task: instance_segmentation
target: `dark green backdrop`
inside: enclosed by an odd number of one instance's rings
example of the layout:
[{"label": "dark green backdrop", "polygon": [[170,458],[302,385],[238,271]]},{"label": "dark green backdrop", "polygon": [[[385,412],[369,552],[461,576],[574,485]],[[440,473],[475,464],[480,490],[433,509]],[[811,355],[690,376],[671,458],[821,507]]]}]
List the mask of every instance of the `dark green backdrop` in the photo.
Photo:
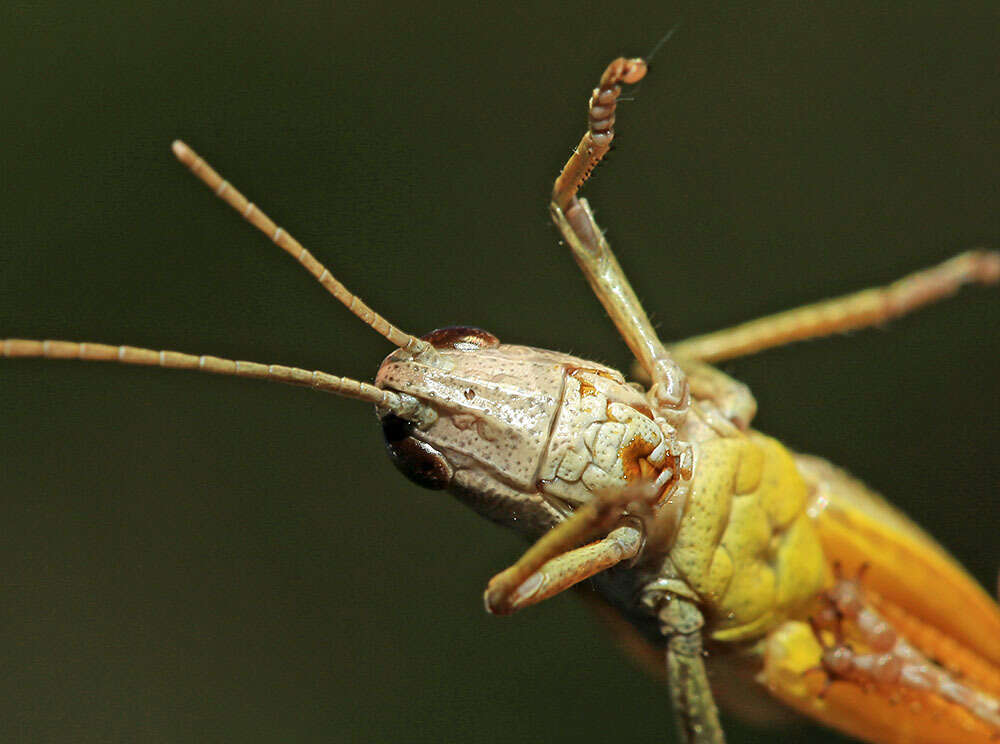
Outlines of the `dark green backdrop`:
[{"label": "dark green backdrop", "polygon": [[[618,149],[585,191],[665,337],[673,338],[890,279],[978,244],[999,245],[997,3],[760,3],[751,10],[701,4],[454,4],[282,2],[64,3],[23,1],[0,5],[0,204],[0,334],[129,343],[289,364],[370,378],[388,347],[330,299],[301,269],[227,210],[172,160],[168,142],[183,136],[380,311],[417,333],[454,323],[482,325],[508,341],[551,346],[625,367],[627,354],[547,222],[550,183],[584,128],[586,96],[606,63],[617,53],[641,54],[678,19],[683,23],[635,98],[620,109]],[[629,666],[573,597],[503,620],[484,615],[479,596],[487,578],[519,555],[521,543],[436,494],[412,488],[389,467],[371,411],[360,404],[262,383],[109,366],[18,361],[1,363],[0,738],[6,741],[483,741],[668,741],[673,734],[666,693]],[[725,366],[752,386],[760,403],[759,428],[851,468],[930,528],[989,586],[1000,564],[997,437],[999,291],[974,290],[888,328],[780,350]],[[771,741],[766,733],[732,724],[731,742]],[[815,729],[782,734],[785,743],[821,740]]]}]

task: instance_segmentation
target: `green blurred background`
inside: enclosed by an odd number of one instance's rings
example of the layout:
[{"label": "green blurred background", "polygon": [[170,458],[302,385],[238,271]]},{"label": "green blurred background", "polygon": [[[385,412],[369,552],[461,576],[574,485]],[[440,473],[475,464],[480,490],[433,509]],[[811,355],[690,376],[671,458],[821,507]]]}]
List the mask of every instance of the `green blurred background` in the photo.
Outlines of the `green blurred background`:
[{"label": "green blurred background", "polygon": [[[504,340],[557,348],[625,367],[628,355],[548,223],[546,203],[552,180],[584,128],[588,91],[613,55],[644,53],[672,24],[682,23],[632,102],[621,106],[617,149],[585,191],[665,338],[675,338],[894,278],[978,244],[1000,245],[997,54],[1000,18],[997,3],[760,3],[751,8],[699,3],[453,4],[281,2],[65,3],[10,0],[0,7],[0,184],[0,335],[123,343],[298,365],[370,379],[389,347],[332,301],[300,268],[232,214],[172,159],[169,142],[182,136],[379,311],[416,333],[456,323],[484,326]],[[410,486],[389,465],[367,406],[264,383],[102,365],[18,361],[0,363],[0,481],[2,485],[0,739],[25,742],[396,741],[668,741],[673,733],[666,692],[628,664],[574,596],[505,619],[484,615],[479,596],[487,578],[516,558],[523,544],[442,497]],[[852,469],[932,530],[989,587],[998,569],[998,291],[973,290],[887,328],[783,349],[725,365],[757,392],[760,429]],[[772,734],[730,722],[730,742],[771,741]],[[843,741],[812,728],[780,734],[784,742]]]}]

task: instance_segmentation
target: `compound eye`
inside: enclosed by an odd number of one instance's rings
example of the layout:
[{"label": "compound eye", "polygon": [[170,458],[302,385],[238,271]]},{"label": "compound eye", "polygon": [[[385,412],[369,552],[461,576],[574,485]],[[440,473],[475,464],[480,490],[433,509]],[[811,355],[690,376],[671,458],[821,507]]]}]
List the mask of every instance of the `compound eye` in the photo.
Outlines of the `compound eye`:
[{"label": "compound eye", "polygon": [[452,477],[452,469],[444,456],[430,445],[412,436],[413,424],[393,414],[387,414],[381,421],[387,451],[395,467],[410,480],[419,486],[433,490],[442,490],[448,486]]},{"label": "compound eye", "polygon": [[499,338],[485,330],[473,327],[453,326],[435,330],[422,336],[421,339],[428,342],[437,349],[452,349],[460,351],[475,351],[481,349],[496,347],[500,344]]}]

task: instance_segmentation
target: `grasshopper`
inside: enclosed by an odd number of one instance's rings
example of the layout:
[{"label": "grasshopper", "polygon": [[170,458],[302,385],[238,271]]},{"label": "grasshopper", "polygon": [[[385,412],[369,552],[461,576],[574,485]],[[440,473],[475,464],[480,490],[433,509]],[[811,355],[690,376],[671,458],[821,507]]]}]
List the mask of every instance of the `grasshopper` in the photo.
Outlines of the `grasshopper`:
[{"label": "grasshopper", "polygon": [[578,189],[610,149],[621,86],[640,82],[648,70],[643,59],[617,58],[606,68],[589,101],[589,127],[553,187],[550,215],[582,272],[636,359],[638,384],[608,366],[564,353],[504,343],[486,330],[449,326],[418,337],[396,327],[345,288],[312,254],[182,142],[174,142],[174,155],[213,191],[296,260],[348,309],[397,348],[380,365],[374,383],[293,367],[101,343],[15,339],[0,340],[0,356],[116,362],[200,371],[288,383],[374,404],[391,461],[406,477],[424,488],[449,491],[485,517],[519,531],[533,543],[519,560],[488,582],[483,603],[492,614],[513,614],[590,579],[605,604],[617,612],[619,630],[641,654],[661,655],[682,740],[694,744],[724,741],[706,662],[752,668],[758,682],[782,703],[870,742],[988,742],[1000,735],[1000,608],[932,539],[859,482],[819,458],[797,454],[751,428],[757,405],[750,390],[710,364],[795,341],[878,324],[953,293],[966,283],[993,283],[1000,279],[1000,254],[974,250],[890,284],[671,344],[661,342]]}]

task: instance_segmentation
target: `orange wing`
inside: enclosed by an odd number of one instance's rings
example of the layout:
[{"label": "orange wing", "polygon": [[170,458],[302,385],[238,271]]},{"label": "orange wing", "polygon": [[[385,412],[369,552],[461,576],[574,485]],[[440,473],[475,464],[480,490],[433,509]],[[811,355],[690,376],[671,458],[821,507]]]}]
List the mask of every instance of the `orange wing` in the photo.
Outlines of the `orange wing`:
[{"label": "orange wing", "polygon": [[930,536],[898,510],[857,480],[820,458],[798,455],[796,461],[800,470],[814,488],[814,498],[810,511],[829,561],[839,563],[845,576],[854,576],[866,565],[863,585],[892,605],[958,643],[994,667],[1000,667],[1000,607],[972,577]]},{"label": "orange wing", "polygon": [[[867,603],[931,663],[944,670],[955,684],[924,689],[896,681],[882,683],[875,678],[858,681],[827,674],[822,662],[824,650],[815,630],[804,622],[790,622],[770,633],[764,645],[765,666],[760,678],[779,699],[798,710],[861,739],[882,744],[995,744],[1000,736],[1000,607],[939,544],[892,506],[849,475],[818,458],[797,455],[797,464],[814,491],[809,513],[819,533],[827,560],[846,577],[861,576]],[[947,697],[957,686],[973,691],[963,704]]]}]

